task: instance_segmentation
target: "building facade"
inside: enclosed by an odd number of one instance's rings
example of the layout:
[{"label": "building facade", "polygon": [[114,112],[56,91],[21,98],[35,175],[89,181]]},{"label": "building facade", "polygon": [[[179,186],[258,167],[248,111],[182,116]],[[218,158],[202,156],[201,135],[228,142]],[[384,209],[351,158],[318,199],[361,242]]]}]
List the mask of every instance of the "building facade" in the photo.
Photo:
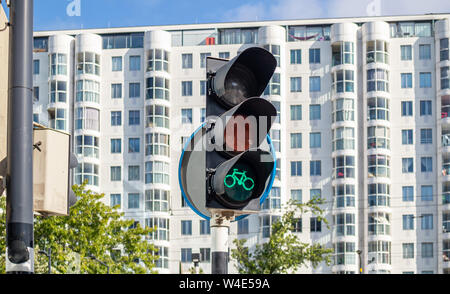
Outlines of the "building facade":
[{"label": "building facade", "polygon": [[[268,239],[271,224],[279,218],[286,203],[291,199],[305,202],[314,197],[321,197],[329,227],[309,213],[301,216],[294,231],[302,241],[319,243],[334,250],[332,265],[301,269],[299,273],[359,273],[359,256],[365,273],[450,273],[450,119],[449,58],[450,14],[431,15],[252,22],[37,32],[34,41],[34,120],[73,134],[74,147],[80,163],[75,174],[76,184],[87,180],[90,189],[105,193],[108,205],[119,205],[127,218],[157,229],[148,239],[160,249],[157,267],[160,273],[184,273],[192,267],[191,253],[201,253],[200,266],[207,274],[210,270],[210,223],[194,214],[183,200],[178,183],[178,164],[183,144],[205,119],[205,61],[208,56],[230,59],[247,46],[262,46],[274,54],[278,63],[275,73],[263,96],[275,105],[279,115],[271,133],[277,157],[277,168],[274,186],[260,213],[233,224],[229,239],[246,238],[249,248]],[[231,264],[229,272],[237,272]]]}]

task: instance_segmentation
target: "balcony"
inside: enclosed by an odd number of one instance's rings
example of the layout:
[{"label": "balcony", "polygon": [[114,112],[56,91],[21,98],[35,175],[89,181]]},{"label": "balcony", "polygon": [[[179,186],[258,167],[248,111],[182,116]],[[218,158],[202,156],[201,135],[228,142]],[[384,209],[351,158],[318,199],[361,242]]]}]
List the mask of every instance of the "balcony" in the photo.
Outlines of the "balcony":
[{"label": "balcony", "polygon": [[442,143],[442,152],[445,153],[450,153],[450,131],[448,130],[444,130],[443,128],[442,133],[442,137],[441,135]]},{"label": "balcony", "polygon": [[450,96],[443,96],[441,100],[441,115],[442,123],[450,125]]}]

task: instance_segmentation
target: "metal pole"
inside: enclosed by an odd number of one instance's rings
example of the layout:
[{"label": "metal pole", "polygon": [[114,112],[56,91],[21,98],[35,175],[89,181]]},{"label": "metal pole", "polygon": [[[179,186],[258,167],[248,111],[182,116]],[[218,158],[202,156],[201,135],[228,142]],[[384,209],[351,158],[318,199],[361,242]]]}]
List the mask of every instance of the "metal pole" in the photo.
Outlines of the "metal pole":
[{"label": "metal pole", "polygon": [[231,216],[226,216],[222,214],[217,214],[213,213],[211,219],[211,231],[212,245],[211,252],[212,256],[211,267],[211,274],[228,274],[228,259],[229,231]]},{"label": "metal pole", "polygon": [[361,250],[357,250],[356,253],[358,254],[359,258],[359,274],[363,274],[362,261],[361,256],[362,252]]},{"label": "metal pole", "polygon": [[6,219],[7,223],[7,247],[6,272],[19,274],[34,273],[34,247],[33,224],[33,154],[32,105],[32,63],[33,33],[33,0],[12,0],[10,7],[10,34],[9,93],[8,114],[7,197]]}]

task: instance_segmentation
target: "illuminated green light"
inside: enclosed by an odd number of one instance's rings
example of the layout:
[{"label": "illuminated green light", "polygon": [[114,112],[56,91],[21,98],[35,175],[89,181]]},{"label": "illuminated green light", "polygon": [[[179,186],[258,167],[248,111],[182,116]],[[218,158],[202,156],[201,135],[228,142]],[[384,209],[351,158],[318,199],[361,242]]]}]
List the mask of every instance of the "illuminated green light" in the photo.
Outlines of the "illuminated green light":
[{"label": "illuminated green light", "polygon": [[242,186],[245,190],[250,191],[254,188],[254,180],[246,176],[247,172],[248,171],[239,172],[239,170],[237,169],[233,169],[233,174],[231,175],[227,175],[224,180],[225,187],[232,188],[236,185]]},{"label": "illuminated green light", "polygon": [[238,202],[243,202],[247,201],[252,198],[254,191],[255,186],[256,174],[251,166],[243,162],[239,162],[229,171],[227,176],[225,176],[224,181],[225,193],[227,198],[233,201]]}]

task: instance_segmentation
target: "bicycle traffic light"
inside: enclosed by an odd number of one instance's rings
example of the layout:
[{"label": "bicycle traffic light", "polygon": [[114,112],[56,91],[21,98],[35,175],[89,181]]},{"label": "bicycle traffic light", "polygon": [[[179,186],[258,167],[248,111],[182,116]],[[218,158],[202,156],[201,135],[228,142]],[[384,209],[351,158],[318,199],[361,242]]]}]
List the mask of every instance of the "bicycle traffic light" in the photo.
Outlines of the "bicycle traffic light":
[{"label": "bicycle traffic light", "polygon": [[266,189],[275,165],[272,153],[266,148],[260,148],[266,143],[269,131],[277,115],[275,107],[268,101],[259,97],[263,93],[273,74],[276,67],[276,60],[271,53],[261,47],[252,47],[245,50],[231,61],[209,57],[207,59],[207,80],[206,115],[208,119],[206,123],[206,132],[208,148],[206,152],[206,170],[207,174],[206,189],[206,207],[210,210],[232,210],[238,214],[246,214],[259,211],[260,207],[260,198]]}]

